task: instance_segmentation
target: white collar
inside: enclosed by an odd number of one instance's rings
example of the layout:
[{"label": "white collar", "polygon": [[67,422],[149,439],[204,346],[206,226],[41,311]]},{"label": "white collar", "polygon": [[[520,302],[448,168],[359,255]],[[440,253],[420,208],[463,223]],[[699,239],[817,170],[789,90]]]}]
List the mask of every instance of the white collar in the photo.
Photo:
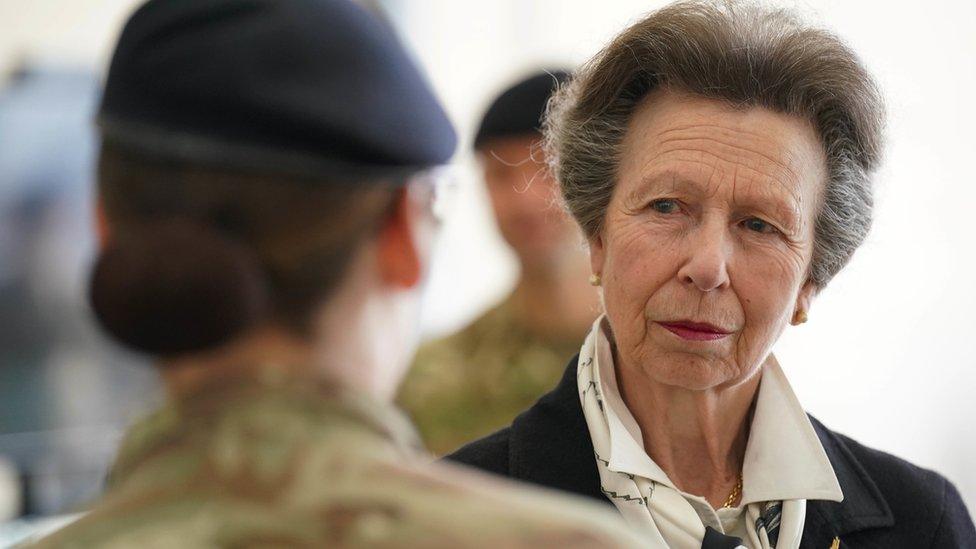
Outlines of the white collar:
[{"label": "white collar", "polygon": [[[800,404],[776,359],[771,354],[764,364],[743,465],[743,480],[742,505],[757,502],[793,500],[819,500],[842,501],[843,495],[833,469],[807,415]],[[644,450],[640,428],[622,399],[617,385],[610,343],[601,327],[602,317],[593,324],[597,333],[595,355],[610,438],[610,452],[605,458],[611,471],[643,477],[678,490],[664,472]]]}]

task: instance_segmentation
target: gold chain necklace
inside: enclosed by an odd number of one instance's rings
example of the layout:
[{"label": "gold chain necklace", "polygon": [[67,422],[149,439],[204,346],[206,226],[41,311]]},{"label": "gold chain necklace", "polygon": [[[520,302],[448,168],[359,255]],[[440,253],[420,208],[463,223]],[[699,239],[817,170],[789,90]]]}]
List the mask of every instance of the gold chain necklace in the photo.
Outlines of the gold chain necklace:
[{"label": "gold chain necklace", "polygon": [[738,499],[742,491],[743,479],[741,472],[736,484],[722,508],[732,508]]}]

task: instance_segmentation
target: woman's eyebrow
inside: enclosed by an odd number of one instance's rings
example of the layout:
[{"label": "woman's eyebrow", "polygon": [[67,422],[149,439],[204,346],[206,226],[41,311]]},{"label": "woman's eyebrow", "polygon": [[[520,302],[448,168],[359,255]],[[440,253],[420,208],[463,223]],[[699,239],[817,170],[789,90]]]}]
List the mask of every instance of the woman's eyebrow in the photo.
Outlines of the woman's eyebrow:
[{"label": "woman's eyebrow", "polygon": [[783,225],[783,229],[789,233],[796,233],[800,231],[803,218],[803,208],[798,195],[789,192],[787,186],[777,181],[765,180],[744,185],[737,185],[733,191],[732,206],[735,211],[746,212],[757,212]]},{"label": "woman's eyebrow", "polygon": [[802,218],[802,212],[799,205],[791,200],[783,200],[766,196],[765,198],[756,200],[749,199],[735,202],[736,209],[748,212],[757,212],[763,215],[770,217],[772,221],[776,221],[782,224],[785,231],[792,233],[799,232]]},{"label": "woman's eyebrow", "polygon": [[[736,210],[747,210],[761,212],[786,225],[785,229],[792,231],[798,230],[802,214],[801,205],[793,195],[787,193],[784,185],[768,181],[746,185],[737,185],[733,191],[732,204]],[[630,205],[639,204],[652,195],[673,193],[688,196],[705,196],[710,194],[708,182],[698,181],[674,169],[664,169],[645,174],[633,190],[628,193],[626,203]]]},{"label": "woman's eyebrow", "polygon": [[791,182],[784,182],[775,178],[763,177],[747,182],[737,184],[733,190],[732,202],[737,208],[758,210],[792,225],[798,225],[802,217],[803,211],[799,192]]},{"label": "woman's eyebrow", "polygon": [[702,195],[707,193],[706,185],[693,180],[673,169],[666,169],[652,172],[641,177],[635,188],[630,191],[627,196],[627,204],[644,201],[649,195],[661,193],[679,193],[687,195]]}]

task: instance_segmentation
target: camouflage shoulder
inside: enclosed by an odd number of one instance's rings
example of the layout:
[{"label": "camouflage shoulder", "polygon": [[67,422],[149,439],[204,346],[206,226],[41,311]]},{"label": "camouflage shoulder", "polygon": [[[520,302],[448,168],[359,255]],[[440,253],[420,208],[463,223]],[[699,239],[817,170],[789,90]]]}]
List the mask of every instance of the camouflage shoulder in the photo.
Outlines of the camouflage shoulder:
[{"label": "camouflage shoulder", "polygon": [[450,384],[466,378],[464,369],[470,366],[470,359],[485,347],[495,345],[499,330],[504,331],[508,324],[507,301],[486,312],[464,328],[457,332],[425,343],[419,348],[401,390],[401,394],[411,395],[422,388],[427,388],[431,385]]},{"label": "camouflage shoulder", "polygon": [[[398,465],[389,478],[390,484],[407,497],[404,504],[411,508],[413,517],[427,525],[424,530],[428,540],[443,540],[453,547],[485,548],[498,547],[636,548],[647,546],[611,507],[565,494],[517,483],[455,464]],[[413,546],[405,542],[404,547]]]},{"label": "camouflage shoulder", "polygon": [[476,350],[477,338],[472,336],[470,330],[475,327],[470,326],[464,330],[445,337],[427,342],[418,349],[411,366],[400,387],[398,394],[398,404],[411,412],[426,406],[431,395],[437,395],[467,383],[466,367],[470,366],[470,357]]},{"label": "camouflage shoulder", "polygon": [[511,548],[559,547],[576,548],[628,548],[642,546],[639,540],[610,508],[537,489],[519,486],[503,479],[451,465],[436,465],[409,459],[358,459],[342,463],[343,475],[331,477],[331,482],[311,482],[305,477],[273,504],[242,497],[183,496],[156,500],[144,507],[103,505],[65,529],[33,546],[47,548],[97,547],[106,548],[139,546],[195,548],[200,547],[308,546],[408,548],[412,547]]}]

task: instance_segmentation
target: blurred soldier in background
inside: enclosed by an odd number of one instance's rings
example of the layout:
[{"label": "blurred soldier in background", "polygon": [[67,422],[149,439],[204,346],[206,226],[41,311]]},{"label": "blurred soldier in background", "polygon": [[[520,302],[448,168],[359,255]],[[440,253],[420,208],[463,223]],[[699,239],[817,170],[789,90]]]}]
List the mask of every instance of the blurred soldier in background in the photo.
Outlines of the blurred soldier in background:
[{"label": "blurred soldier in background", "polygon": [[506,425],[558,381],[563,372],[565,359],[578,351],[578,339],[585,334],[597,314],[598,296],[588,284],[589,267],[578,230],[557,203],[558,187],[546,169],[540,146],[540,120],[554,87],[569,78],[567,71],[546,71],[521,80],[498,96],[484,114],[474,141],[475,152],[481,165],[499,231],[517,256],[521,269],[520,281],[510,296],[459,333],[423,346],[400,392],[399,403],[413,417],[427,446],[439,455]]},{"label": "blurred soldier in background", "polygon": [[433,211],[438,179],[431,168],[449,161],[456,143],[454,131],[423,78],[386,25],[347,0],[152,0],[131,16],[115,51],[99,116],[102,137],[98,189],[102,250],[91,282],[91,301],[102,325],[120,341],[155,356],[169,394],[168,405],[129,431],[111,473],[109,491],[86,516],[42,542],[41,546],[276,547],[637,547],[624,526],[600,508],[518,487],[450,465],[431,465],[415,444],[413,431],[390,403],[416,347],[420,296],[438,223]]}]

